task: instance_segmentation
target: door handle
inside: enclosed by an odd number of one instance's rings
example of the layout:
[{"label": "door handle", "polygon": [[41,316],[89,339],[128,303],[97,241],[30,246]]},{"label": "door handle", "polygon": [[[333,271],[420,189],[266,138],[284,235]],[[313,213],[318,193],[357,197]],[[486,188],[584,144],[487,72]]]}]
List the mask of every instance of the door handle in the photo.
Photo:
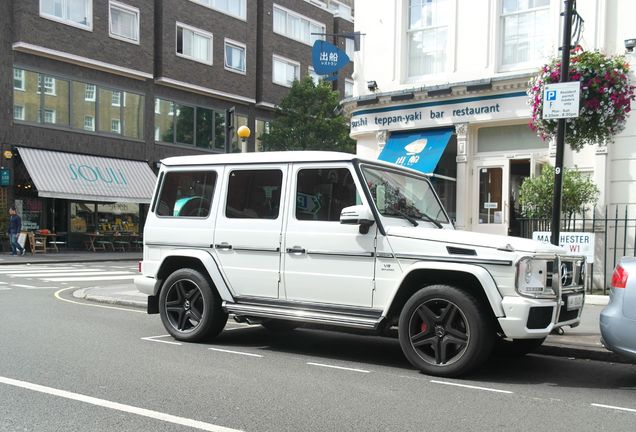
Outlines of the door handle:
[{"label": "door handle", "polygon": [[219,244],[215,244],[215,249],[226,250],[232,250],[232,245],[229,244],[225,242],[223,242]]},{"label": "door handle", "polygon": [[307,251],[303,248],[299,246],[295,246],[291,248],[287,248],[286,251],[287,253],[300,254],[305,254],[306,252]]}]

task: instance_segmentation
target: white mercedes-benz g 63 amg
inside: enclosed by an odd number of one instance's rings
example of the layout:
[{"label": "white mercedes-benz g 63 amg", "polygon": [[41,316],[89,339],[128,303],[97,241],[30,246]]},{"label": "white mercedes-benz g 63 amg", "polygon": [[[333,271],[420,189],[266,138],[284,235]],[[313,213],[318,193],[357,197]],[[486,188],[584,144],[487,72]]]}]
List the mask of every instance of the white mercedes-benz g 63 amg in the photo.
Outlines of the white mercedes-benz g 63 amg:
[{"label": "white mercedes-benz g 63 amg", "polygon": [[431,375],[454,376],[468,372],[487,359],[497,339],[527,349],[538,346],[554,328],[578,325],[584,301],[585,258],[568,254],[564,249],[530,240],[455,230],[426,175],[381,161],[362,159],[350,154],[323,152],[275,152],[175,157],[163,160],[145,227],[142,274],[134,280],[140,291],[149,295],[148,313],[159,313],[166,330],[181,342],[211,339],[222,331],[230,313],[239,321],[257,322],[268,328],[292,328],[304,323],[363,329],[378,335],[396,328],[405,357],[417,368]]}]

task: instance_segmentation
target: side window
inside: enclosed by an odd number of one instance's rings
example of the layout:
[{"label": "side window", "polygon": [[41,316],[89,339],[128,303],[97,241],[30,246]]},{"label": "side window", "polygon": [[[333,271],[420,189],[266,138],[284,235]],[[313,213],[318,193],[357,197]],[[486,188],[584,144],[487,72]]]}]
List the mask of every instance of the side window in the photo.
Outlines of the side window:
[{"label": "side window", "polygon": [[278,219],[282,184],[282,170],[271,170],[240,170],[232,171],[230,174],[226,207],[226,217],[240,219]]},{"label": "side window", "polygon": [[361,202],[360,198],[357,193],[356,187],[350,171],[345,168],[331,168],[329,169],[303,169],[298,172],[296,203],[296,219],[301,220],[324,221],[339,221],[341,210],[346,207],[355,205]]},{"label": "side window", "polygon": [[159,197],[156,212],[157,216],[172,217],[207,217],[209,214],[215,185],[217,176],[215,171],[180,171],[178,172],[168,172],[165,176]]}]

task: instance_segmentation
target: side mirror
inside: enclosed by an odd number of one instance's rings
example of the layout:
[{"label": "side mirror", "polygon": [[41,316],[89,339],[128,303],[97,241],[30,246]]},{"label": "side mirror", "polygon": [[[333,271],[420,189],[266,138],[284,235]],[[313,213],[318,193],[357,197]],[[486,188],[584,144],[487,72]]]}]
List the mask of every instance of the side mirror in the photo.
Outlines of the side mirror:
[{"label": "side mirror", "polygon": [[342,209],[340,217],[340,223],[343,224],[359,225],[360,227],[359,231],[362,235],[368,233],[369,229],[375,222],[375,220],[371,211],[367,206],[361,205],[346,207]]}]

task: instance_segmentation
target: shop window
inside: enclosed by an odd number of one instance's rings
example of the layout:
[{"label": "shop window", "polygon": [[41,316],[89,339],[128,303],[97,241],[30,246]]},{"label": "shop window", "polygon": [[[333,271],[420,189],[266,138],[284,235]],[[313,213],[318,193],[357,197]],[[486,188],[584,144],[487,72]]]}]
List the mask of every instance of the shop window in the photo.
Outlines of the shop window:
[{"label": "shop window", "polygon": [[[96,105],[96,87],[94,84],[90,84],[73,81],[71,86],[73,95],[72,102],[72,112],[71,127],[75,129],[81,129],[91,131],[95,131]],[[89,125],[87,122],[87,118],[93,119]]]},{"label": "shop window", "polygon": [[240,219],[277,219],[279,215],[279,211],[282,185],[282,171],[278,170],[237,170],[230,173],[225,214],[227,218]]},{"label": "shop window", "polygon": [[446,54],[448,47],[448,31],[450,0],[409,0],[408,43],[408,76],[413,77],[444,72],[446,68]]},{"label": "shop window", "polygon": [[334,222],[339,221],[341,210],[346,207],[355,205],[359,200],[353,178],[349,170],[345,168],[331,168],[329,169],[303,169],[298,172],[297,181],[296,204],[295,216],[299,220],[328,221]]},{"label": "shop window", "polygon": [[502,194],[502,179],[503,172],[502,168],[480,168],[479,181],[479,224],[503,224]]},{"label": "shop window", "polygon": [[549,54],[550,32],[545,29],[550,20],[550,0],[502,0],[501,5],[501,65],[503,69],[523,68],[535,65]]},{"label": "shop window", "polygon": [[122,232],[140,234],[139,219],[139,204],[133,203],[111,203],[107,204],[97,203],[97,231],[102,232]]},{"label": "shop window", "polygon": [[43,226],[45,213],[44,210],[44,200],[40,198],[34,198],[16,197],[15,202],[16,211],[20,216],[22,220],[22,230],[27,231],[32,231],[47,227]]},{"label": "shop window", "polygon": [[96,226],[95,207],[95,203],[71,202],[70,207],[71,232],[76,232],[80,233],[87,232],[93,232],[97,231]]},{"label": "shop window", "polygon": [[215,149],[221,151],[225,151],[225,126],[226,118],[224,112],[215,111],[215,115],[214,132],[215,135],[214,146]]},{"label": "shop window", "polygon": [[541,140],[525,123],[521,125],[515,125],[492,127],[483,127],[478,130],[478,135],[477,152],[497,152],[521,150],[542,149],[547,149],[549,145],[548,141]]},{"label": "shop window", "polygon": [[166,217],[205,217],[209,216],[217,175],[215,171],[182,171],[180,172],[170,172],[165,175],[161,188],[156,207],[156,215]]}]

